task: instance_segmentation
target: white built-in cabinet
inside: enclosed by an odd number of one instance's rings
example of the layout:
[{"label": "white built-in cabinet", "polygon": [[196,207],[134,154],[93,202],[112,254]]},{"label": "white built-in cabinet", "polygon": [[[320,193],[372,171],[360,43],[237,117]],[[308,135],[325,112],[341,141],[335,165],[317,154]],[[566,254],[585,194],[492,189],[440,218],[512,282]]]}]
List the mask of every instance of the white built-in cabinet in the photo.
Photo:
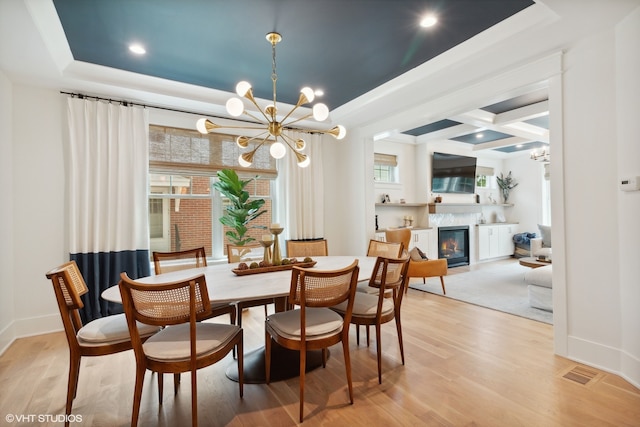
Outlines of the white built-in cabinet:
[{"label": "white built-in cabinet", "polygon": [[517,224],[488,224],[477,226],[478,236],[478,259],[481,260],[507,256],[511,256],[514,252],[513,235],[517,233]]}]

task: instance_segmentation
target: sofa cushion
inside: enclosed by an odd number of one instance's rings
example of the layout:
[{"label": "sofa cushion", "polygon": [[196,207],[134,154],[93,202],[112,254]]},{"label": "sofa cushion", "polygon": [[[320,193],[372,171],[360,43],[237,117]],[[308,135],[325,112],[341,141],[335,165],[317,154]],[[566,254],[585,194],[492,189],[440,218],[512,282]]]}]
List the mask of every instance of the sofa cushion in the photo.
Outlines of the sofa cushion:
[{"label": "sofa cushion", "polygon": [[525,283],[542,287],[552,288],[552,264],[545,266],[531,269],[525,273],[524,278]]},{"label": "sofa cushion", "polygon": [[545,247],[550,248],[552,247],[551,236],[551,227],[546,225],[542,225],[538,224],[538,227],[540,231],[542,240],[542,246]]}]

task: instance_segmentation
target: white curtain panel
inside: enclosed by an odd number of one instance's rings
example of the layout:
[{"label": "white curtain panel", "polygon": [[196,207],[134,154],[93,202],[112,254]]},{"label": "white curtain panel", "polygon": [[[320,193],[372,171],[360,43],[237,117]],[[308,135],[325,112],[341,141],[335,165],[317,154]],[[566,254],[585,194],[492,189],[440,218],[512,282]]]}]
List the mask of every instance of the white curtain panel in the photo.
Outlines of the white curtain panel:
[{"label": "white curtain panel", "polygon": [[149,249],[147,188],[148,170],[148,113],[145,108],[134,106],[125,106],[115,103],[74,98],[68,98],[68,115],[70,134],[70,154],[69,171],[70,193],[70,253],[94,253]]},{"label": "white curtain panel", "polygon": [[300,138],[306,140],[306,147],[303,152],[310,157],[310,166],[301,169],[297,164],[295,156],[289,149],[284,158],[277,161],[278,171],[277,220],[284,228],[284,239],[311,239],[324,237],[324,201],[322,147],[321,136],[316,134],[291,133],[288,135],[295,139]]},{"label": "white curtain panel", "polygon": [[132,279],[150,275],[149,251],[147,182],[148,178],[148,113],[144,108],[86,99],[68,98],[69,148],[68,176],[69,184],[69,241],[70,259],[76,261],[90,291],[81,297],[85,305],[79,313],[84,322],[123,311],[121,306],[101,299],[100,295],[105,289],[118,283],[121,272],[126,272]]}]

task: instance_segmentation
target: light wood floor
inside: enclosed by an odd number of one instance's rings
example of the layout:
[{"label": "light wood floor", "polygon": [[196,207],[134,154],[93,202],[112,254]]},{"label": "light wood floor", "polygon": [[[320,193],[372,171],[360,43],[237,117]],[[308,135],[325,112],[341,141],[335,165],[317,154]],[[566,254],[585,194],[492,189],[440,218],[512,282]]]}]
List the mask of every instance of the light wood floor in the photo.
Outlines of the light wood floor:
[{"label": "light wood floor", "polygon": [[[580,365],[552,354],[552,326],[410,289],[403,305],[403,319],[406,365],[400,363],[395,327],[391,324],[383,326],[383,384],[378,385],[374,344],[355,346],[355,332],[352,327],[350,344],[353,370],[355,403],[348,405],[343,359],[340,345],[334,347],[326,368],[313,371],[307,377],[304,425],[361,426],[398,425],[425,426],[640,426],[640,390],[616,376],[585,366],[592,379],[585,385],[562,377]],[[63,414],[68,370],[68,350],[62,332],[17,340],[0,359],[0,425],[6,425],[7,414]],[[199,421],[201,426],[286,426],[298,424],[298,379],[293,379],[268,385],[245,385],[244,399],[239,398],[237,384],[225,378],[225,370],[233,361],[229,357],[214,366],[198,372]],[[72,413],[83,416],[81,426],[127,426],[130,420],[134,380],[134,360],[132,351],[116,355],[83,359],[77,396]],[[183,374],[183,384],[177,396],[172,394],[172,380],[167,376],[163,406],[158,406],[155,377],[147,374],[142,399],[141,426],[181,426],[190,424],[190,394],[188,374]],[[245,349],[258,348],[264,341],[262,306],[244,312]],[[53,423],[16,423],[12,425],[62,425]]]}]

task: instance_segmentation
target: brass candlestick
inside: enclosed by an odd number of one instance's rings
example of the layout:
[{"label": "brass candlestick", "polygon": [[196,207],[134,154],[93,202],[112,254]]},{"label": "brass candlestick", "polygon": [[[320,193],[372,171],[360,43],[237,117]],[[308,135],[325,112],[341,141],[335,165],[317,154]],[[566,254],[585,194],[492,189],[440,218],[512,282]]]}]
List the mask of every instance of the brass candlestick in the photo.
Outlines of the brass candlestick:
[{"label": "brass candlestick", "polygon": [[272,257],[273,265],[281,265],[282,261],[279,245],[279,239],[278,235],[281,234],[284,229],[282,228],[270,228],[270,231],[274,236],[273,256]]},{"label": "brass candlestick", "polygon": [[264,252],[263,259],[266,264],[271,264],[271,252],[270,248],[273,243],[273,240],[260,240],[259,242],[264,248]]}]

